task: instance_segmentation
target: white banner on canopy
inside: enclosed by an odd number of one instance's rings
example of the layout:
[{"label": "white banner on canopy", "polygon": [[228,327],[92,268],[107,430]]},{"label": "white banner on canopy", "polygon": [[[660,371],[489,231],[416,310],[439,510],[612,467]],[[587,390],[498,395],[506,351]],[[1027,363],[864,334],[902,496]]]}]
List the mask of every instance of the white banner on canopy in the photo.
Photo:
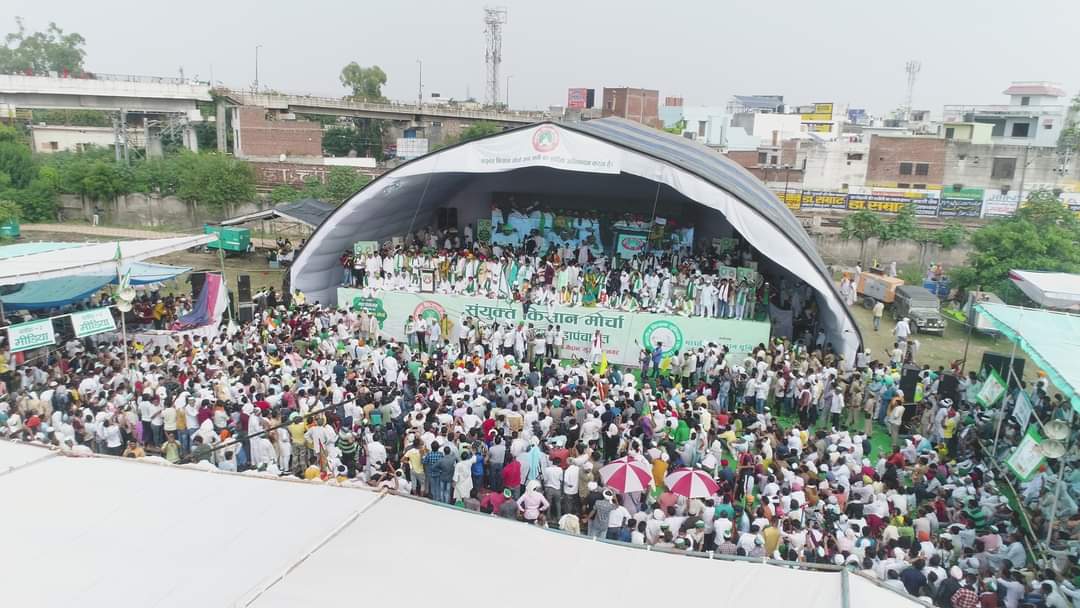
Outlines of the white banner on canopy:
[{"label": "white banner on canopy", "polygon": [[498,172],[527,167],[543,166],[549,168],[583,172],[617,174],[621,171],[620,154],[616,148],[601,141],[548,124],[541,124],[534,128],[521,130],[505,136],[477,141],[467,147],[467,172]]}]

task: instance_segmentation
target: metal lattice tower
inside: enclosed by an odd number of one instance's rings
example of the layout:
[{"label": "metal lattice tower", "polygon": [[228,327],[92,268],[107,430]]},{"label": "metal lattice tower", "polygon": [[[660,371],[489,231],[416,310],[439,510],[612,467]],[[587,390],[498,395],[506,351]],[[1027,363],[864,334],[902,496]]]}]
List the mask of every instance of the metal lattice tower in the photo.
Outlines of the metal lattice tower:
[{"label": "metal lattice tower", "polygon": [[918,73],[921,69],[921,62],[917,60],[910,60],[905,65],[905,69],[907,76],[907,90],[905,106],[905,118],[910,119],[913,108],[913,92]]},{"label": "metal lattice tower", "polygon": [[498,104],[500,98],[499,83],[499,74],[502,58],[502,27],[507,21],[507,9],[503,7],[484,7],[484,18],[485,28],[484,33],[486,45],[485,59],[486,69],[486,103],[494,106]]}]

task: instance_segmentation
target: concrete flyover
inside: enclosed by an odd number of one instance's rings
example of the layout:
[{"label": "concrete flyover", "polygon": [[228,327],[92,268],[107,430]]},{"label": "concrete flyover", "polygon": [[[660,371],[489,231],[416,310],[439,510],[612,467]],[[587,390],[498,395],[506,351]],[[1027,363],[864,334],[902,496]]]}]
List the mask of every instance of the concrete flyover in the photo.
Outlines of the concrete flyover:
[{"label": "concrete flyover", "polygon": [[127,76],[99,74],[81,78],[43,76],[11,75],[0,75],[0,112],[6,115],[18,109],[83,109],[107,111],[122,111],[151,114],[184,114],[190,120],[202,120],[196,104],[213,101],[208,83],[170,78]]},{"label": "concrete flyover", "polygon": [[453,119],[469,121],[488,121],[506,126],[528,124],[544,120],[548,117],[542,112],[470,110],[452,106],[427,104],[419,107],[415,104],[362,102],[344,98],[333,98],[275,93],[258,93],[220,88],[213,93],[228,100],[231,104],[263,107],[272,110],[305,114],[318,114],[404,121],[421,121],[431,119]]}]

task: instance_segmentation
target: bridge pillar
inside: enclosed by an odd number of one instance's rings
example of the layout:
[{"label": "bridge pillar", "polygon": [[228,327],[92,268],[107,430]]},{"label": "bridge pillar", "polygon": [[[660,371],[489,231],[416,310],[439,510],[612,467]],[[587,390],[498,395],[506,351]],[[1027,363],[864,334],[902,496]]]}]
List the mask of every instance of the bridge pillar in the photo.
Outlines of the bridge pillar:
[{"label": "bridge pillar", "polygon": [[219,98],[216,103],[216,119],[215,123],[216,135],[216,143],[218,152],[223,153],[227,153],[227,112],[224,98]]},{"label": "bridge pillar", "polygon": [[195,129],[191,123],[189,123],[184,125],[182,133],[183,144],[188,149],[194,152],[198,152],[198,141]]}]

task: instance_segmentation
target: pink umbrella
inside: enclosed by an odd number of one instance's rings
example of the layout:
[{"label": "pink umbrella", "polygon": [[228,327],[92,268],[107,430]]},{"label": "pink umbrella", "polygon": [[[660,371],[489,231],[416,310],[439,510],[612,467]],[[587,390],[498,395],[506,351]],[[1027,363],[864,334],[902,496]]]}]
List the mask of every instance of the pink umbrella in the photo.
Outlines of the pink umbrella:
[{"label": "pink umbrella", "polygon": [[702,498],[714,495],[719,491],[719,485],[703,470],[683,467],[675,470],[665,478],[665,486],[674,494],[690,498]]},{"label": "pink umbrella", "polygon": [[613,461],[600,469],[600,476],[605,485],[619,493],[644,492],[648,489],[652,476],[646,465],[627,456]]}]

